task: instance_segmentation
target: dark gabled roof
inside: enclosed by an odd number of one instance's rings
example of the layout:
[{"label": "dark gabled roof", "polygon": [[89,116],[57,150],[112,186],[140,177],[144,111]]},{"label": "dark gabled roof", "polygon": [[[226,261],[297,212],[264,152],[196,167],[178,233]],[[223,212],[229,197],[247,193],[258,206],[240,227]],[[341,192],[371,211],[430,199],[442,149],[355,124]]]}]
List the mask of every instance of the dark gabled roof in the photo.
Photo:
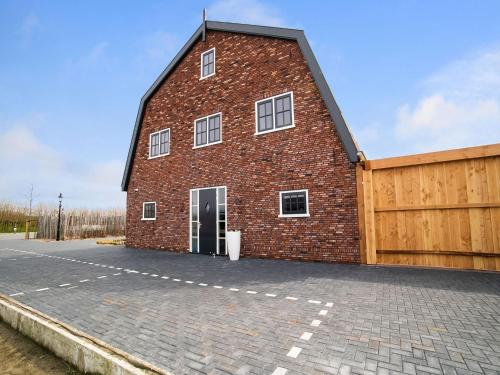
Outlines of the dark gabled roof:
[{"label": "dark gabled roof", "polygon": [[328,85],[322,73],[318,63],[306,38],[303,30],[242,24],[224,22],[206,21],[199,27],[156,80],[144,95],[141,100],[134,128],[122,182],[122,191],[127,190],[131,172],[132,164],[138,141],[140,128],[147,103],[157,90],[187,53],[199,38],[203,36],[205,30],[223,31],[228,32],[293,40],[297,41],[319,90],[322,96],[345,149],[351,162],[357,162],[358,148],[338,106]]}]

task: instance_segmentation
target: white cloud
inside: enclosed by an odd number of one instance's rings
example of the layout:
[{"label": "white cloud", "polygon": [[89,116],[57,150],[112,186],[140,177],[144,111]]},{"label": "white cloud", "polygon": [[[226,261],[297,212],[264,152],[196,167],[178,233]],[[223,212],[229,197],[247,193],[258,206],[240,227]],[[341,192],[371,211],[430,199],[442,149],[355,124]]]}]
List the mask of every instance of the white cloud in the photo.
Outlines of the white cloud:
[{"label": "white cloud", "polygon": [[176,52],[178,45],[178,38],[174,34],[167,32],[161,31],[157,31],[148,35],[143,39],[142,43],[144,46],[144,50],[146,57],[152,60],[159,61],[164,63]]},{"label": "white cloud", "polygon": [[37,16],[34,14],[29,14],[23,19],[20,27],[19,32],[23,41],[23,42],[27,42],[35,30],[39,29],[41,25],[39,20]]},{"label": "white cloud", "polygon": [[115,160],[106,160],[102,162],[91,163],[76,167],[69,158],[41,141],[37,135],[32,129],[38,127],[43,116],[32,116],[28,118],[14,122],[3,128],[8,130],[0,134],[0,177],[0,200],[5,200],[23,203],[30,184],[34,185],[38,203],[42,202],[48,204],[54,203],[59,192],[63,192],[66,197],[65,201],[66,207],[84,207],[88,208],[103,207],[124,207],[125,195],[120,190],[120,186],[123,169],[123,162]]},{"label": "white cloud", "polygon": [[106,56],[106,52],[109,46],[108,42],[105,41],[101,41],[97,43],[89,50],[87,52],[76,58],[72,58],[66,59],[64,63],[63,76],[75,74],[80,74],[84,70],[90,69],[98,67],[100,63],[104,60]]},{"label": "white cloud", "polygon": [[222,21],[237,22],[261,25],[274,26],[284,26],[285,24],[284,20],[278,10],[273,6],[269,5],[257,0],[217,0],[208,9],[208,19],[213,20]]},{"label": "white cloud", "polygon": [[500,49],[498,47],[452,63],[432,76],[423,83],[427,93],[414,104],[405,103],[397,111],[397,123],[395,129],[396,140],[406,144],[409,148],[408,152],[417,152],[478,145],[500,142]]}]

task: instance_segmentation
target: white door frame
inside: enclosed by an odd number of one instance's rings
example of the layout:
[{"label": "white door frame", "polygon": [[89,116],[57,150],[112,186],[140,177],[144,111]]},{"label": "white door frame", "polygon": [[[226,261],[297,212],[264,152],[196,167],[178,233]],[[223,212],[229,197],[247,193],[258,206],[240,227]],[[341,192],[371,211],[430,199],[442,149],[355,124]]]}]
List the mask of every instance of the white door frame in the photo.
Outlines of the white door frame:
[{"label": "white door frame", "polygon": [[[222,185],[220,186],[214,186],[208,187],[194,188],[189,190],[189,252],[193,253],[192,252],[192,207],[193,209],[192,200],[192,195],[193,191],[207,190],[214,189],[216,190],[216,254],[219,255],[220,253],[219,244],[220,240],[219,233],[219,205],[218,188],[225,188],[225,211],[226,232],[227,234],[228,222],[227,185]],[[199,223],[199,209],[200,205],[199,198],[199,193],[198,196],[198,210],[197,214],[198,222],[198,254],[200,251]],[[227,250],[227,243],[225,240],[226,248]],[[228,251],[225,251],[226,256]],[[223,238],[226,239],[226,237]]]}]

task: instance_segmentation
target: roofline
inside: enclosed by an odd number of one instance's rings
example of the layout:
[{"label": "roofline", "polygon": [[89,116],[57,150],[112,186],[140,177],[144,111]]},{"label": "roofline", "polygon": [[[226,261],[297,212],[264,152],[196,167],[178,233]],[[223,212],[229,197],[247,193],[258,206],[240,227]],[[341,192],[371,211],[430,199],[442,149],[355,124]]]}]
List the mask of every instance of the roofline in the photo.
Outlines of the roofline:
[{"label": "roofline", "polygon": [[212,21],[206,21],[201,24],[176,55],[154,82],[141,99],[139,108],[134,127],[130,146],[122,181],[122,190],[127,191],[131,172],[133,159],[137,146],[140,128],[144,115],[146,104],[169,75],[202,35],[205,27],[208,30],[228,32],[293,40],[297,41],[304,57],[327,108],[350,161],[357,162],[358,147],[340,110],[309,44],[306,38],[303,30],[285,28],[262,26],[224,22]]}]

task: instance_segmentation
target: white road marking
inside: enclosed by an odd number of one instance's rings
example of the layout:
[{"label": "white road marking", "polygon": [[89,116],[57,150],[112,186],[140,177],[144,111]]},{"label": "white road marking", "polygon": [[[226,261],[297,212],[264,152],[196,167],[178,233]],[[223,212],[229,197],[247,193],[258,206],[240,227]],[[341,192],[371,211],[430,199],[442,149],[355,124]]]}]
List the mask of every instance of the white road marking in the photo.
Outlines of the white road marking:
[{"label": "white road marking", "polygon": [[197,284],[200,286],[206,286],[209,284],[202,283]]},{"label": "white road marking", "polygon": [[216,285],[213,287],[217,289],[221,289],[224,287]]},{"label": "white road marking", "polygon": [[121,275],[121,273],[116,273],[112,275],[115,275],[113,276]]},{"label": "white road marking", "polygon": [[46,287],[48,288],[41,288],[36,290],[36,292],[39,292],[48,290],[51,288]]},{"label": "white road marking", "polygon": [[297,358],[297,357],[300,353],[302,350],[302,348],[293,346],[288,353],[287,356],[293,358]]},{"label": "white road marking", "polygon": [[108,266],[108,268],[112,269],[116,268],[113,266]]},{"label": "white road marking", "polygon": [[143,273],[141,274],[143,275],[148,275],[150,274],[145,272]]},{"label": "white road marking", "polygon": [[258,294],[256,293],[258,292],[254,291],[248,290],[250,291],[246,291],[246,293],[251,294]]},{"label": "white road marking", "polygon": [[70,283],[67,283],[59,285],[59,287],[63,287],[71,285]]},{"label": "white road marking", "polygon": [[96,278],[101,279],[108,277],[106,276],[100,276]]},{"label": "white road marking", "polygon": [[158,275],[156,274],[152,274],[149,276],[154,277],[158,277]]},{"label": "white road marking", "polygon": [[193,281],[185,281],[185,283],[192,284],[193,284]]},{"label": "white road marking", "polygon": [[11,297],[16,296],[20,296],[25,294],[22,292],[17,292],[19,293],[15,293],[8,295]]},{"label": "white road marking", "polygon": [[285,299],[295,301],[299,299],[295,297],[293,297],[287,296],[286,298],[285,296]]},{"label": "white road marking", "polygon": [[274,294],[266,293],[265,296],[270,297],[276,297],[276,294]]},{"label": "white road marking", "polygon": [[163,276],[160,278],[165,279],[169,279],[169,277],[167,276]]},{"label": "white road marking", "polygon": [[79,287],[77,286],[72,286],[68,288],[66,289],[68,290],[73,289]]},{"label": "white road marking", "polygon": [[333,303],[331,302],[329,302],[324,305],[327,307],[333,307]]},{"label": "white road marking", "polygon": [[326,314],[327,316],[328,310],[321,310],[319,313],[319,315],[325,316]]},{"label": "white road marking", "polygon": [[88,282],[89,280],[90,279],[86,279],[78,281],[81,283]]},{"label": "white road marking", "polygon": [[300,339],[302,340],[309,341],[313,334],[309,332],[305,332],[301,335]]},{"label": "white road marking", "polygon": [[15,261],[17,259],[13,258],[11,259],[7,259],[10,261]]},{"label": "white road marking", "polygon": [[93,265],[93,263],[91,262],[88,263],[89,265]]},{"label": "white road marking", "polygon": [[179,282],[182,280],[178,279],[173,279],[173,281]]},{"label": "white road marking", "polygon": [[273,372],[271,375],[285,375],[287,373],[287,369],[281,367],[277,367]]},{"label": "white road marking", "polygon": [[321,302],[322,301],[314,300],[308,300],[309,303],[316,304],[320,304]]},{"label": "white road marking", "polygon": [[235,288],[231,288],[228,290],[233,291],[239,291],[239,289]]},{"label": "white road marking", "polygon": [[118,270],[122,270],[122,268],[117,268],[119,267],[115,268]]},{"label": "white road marking", "polygon": [[311,326],[318,327],[321,323],[321,321],[319,320],[314,320],[311,322]]}]

